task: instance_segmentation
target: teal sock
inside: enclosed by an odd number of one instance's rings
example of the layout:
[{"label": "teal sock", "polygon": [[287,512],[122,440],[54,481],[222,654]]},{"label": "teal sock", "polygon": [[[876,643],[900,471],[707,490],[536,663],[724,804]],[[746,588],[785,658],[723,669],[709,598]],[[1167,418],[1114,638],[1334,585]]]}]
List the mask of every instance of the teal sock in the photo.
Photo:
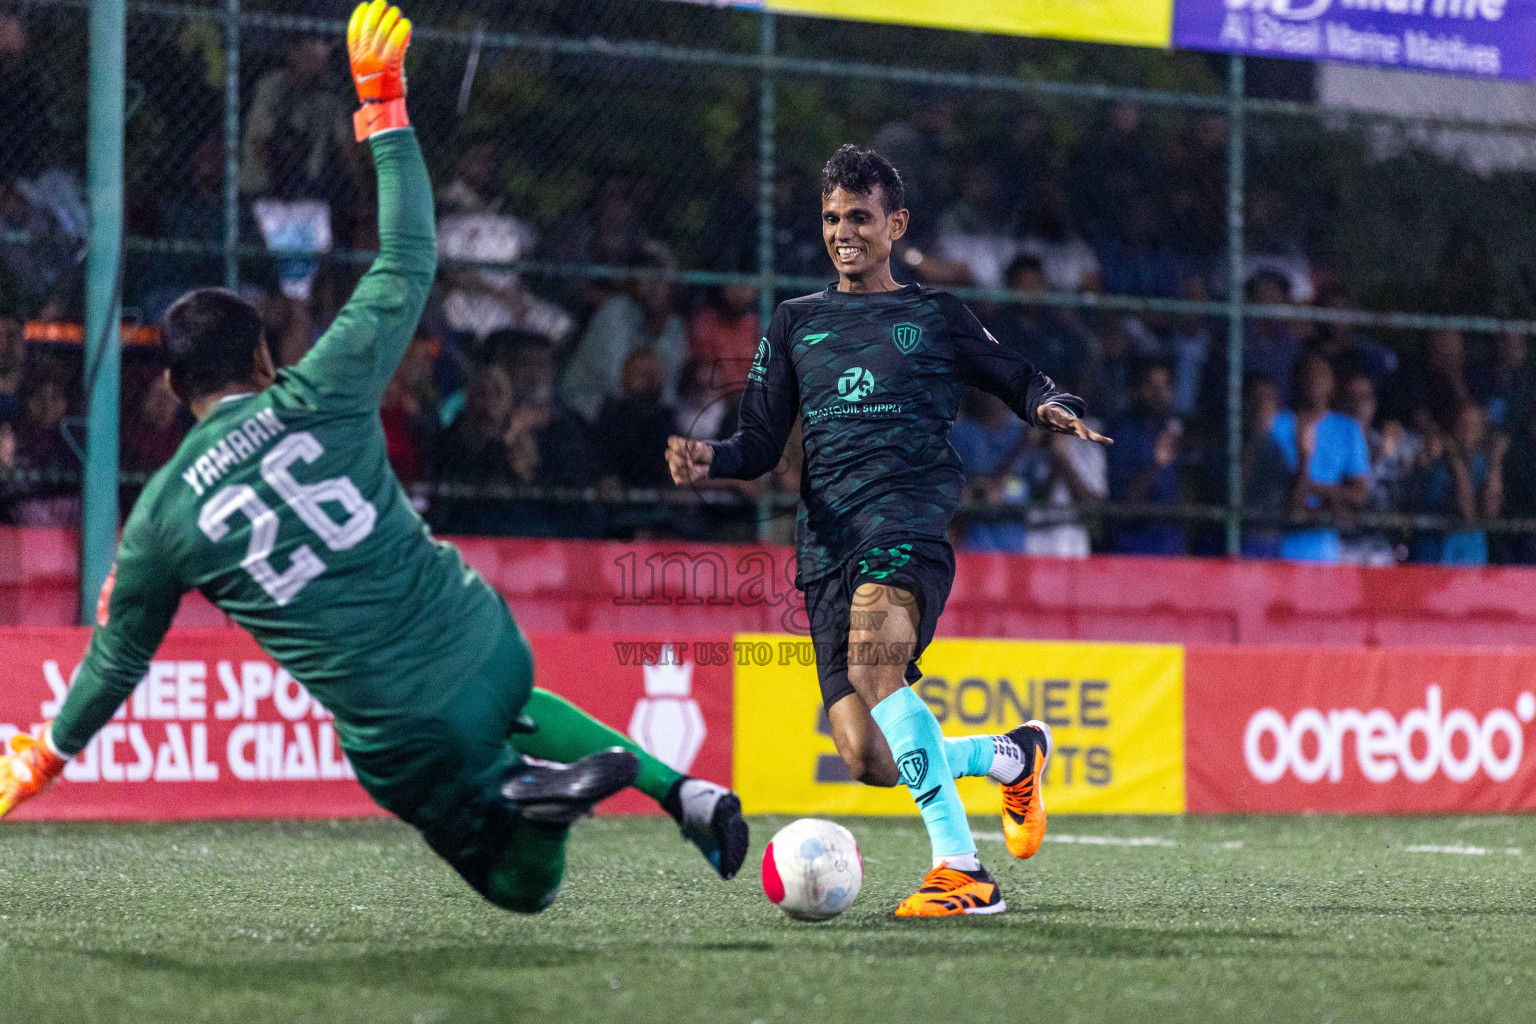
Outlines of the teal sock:
[{"label": "teal sock", "polygon": [[979,735],[965,737],[946,737],[943,741],[951,775],[955,778],[984,776],[989,773],[996,749],[991,735]]},{"label": "teal sock", "polygon": [[912,689],[904,686],[877,704],[870,712],[888,742],[902,778],[917,803],[929,834],[934,858],[972,855],[977,851],[949,764],[946,747],[937,719]]}]

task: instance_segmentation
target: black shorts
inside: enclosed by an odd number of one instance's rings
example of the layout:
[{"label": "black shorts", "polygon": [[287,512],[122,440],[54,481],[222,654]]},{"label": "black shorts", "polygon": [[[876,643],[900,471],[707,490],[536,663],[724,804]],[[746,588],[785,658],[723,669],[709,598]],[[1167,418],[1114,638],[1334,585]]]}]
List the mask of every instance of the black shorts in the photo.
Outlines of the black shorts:
[{"label": "black shorts", "polygon": [[824,707],[828,708],[854,691],[848,677],[848,650],[854,593],[863,583],[875,583],[898,588],[914,596],[918,615],[917,644],[904,673],[909,684],[922,677],[915,663],[931,641],[951,589],[955,568],[954,552],[949,542],[928,537],[880,544],[834,571],[806,584],[803,589]]}]

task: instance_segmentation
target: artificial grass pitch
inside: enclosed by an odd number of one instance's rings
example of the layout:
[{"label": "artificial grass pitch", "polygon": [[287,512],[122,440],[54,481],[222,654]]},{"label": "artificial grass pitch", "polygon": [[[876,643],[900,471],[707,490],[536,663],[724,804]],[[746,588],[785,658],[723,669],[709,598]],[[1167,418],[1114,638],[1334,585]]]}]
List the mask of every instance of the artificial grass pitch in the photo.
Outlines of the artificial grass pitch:
[{"label": "artificial grass pitch", "polygon": [[1006,1021],[1502,1021],[1531,1019],[1536,993],[1536,820],[1528,818],[1056,818],[1042,852],[1026,863],[1007,858],[995,820],[975,819],[985,864],[998,876],[1011,910],[1002,916],[936,921],[895,920],[890,911],[927,868],[928,846],[918,819],[845,819],[865,852],[865,890],[848,913],[825,925],[792,923],[762,898],[756,870],[764,843],[787,819],[754,819],[753,854],[738,880],[722,884],[666,819],[606,818],[578,824],[561,897],[541,917],[513,917],[480,901],[403,825],[388,821],[163,825],[0,825],[0,1022],[231,1021],[805,1022]]}]

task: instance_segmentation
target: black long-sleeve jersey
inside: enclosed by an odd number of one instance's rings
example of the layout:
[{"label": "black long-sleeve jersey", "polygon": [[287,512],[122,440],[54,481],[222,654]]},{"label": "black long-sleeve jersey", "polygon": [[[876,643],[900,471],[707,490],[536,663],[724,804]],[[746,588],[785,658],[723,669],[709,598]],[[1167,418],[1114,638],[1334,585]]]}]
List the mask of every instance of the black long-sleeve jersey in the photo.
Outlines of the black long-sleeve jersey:
[{"label": "black long-sleeve jersey", "polygon": [[713,443],[712,478],[753,479],[772,469],[780,458],[797,412],[803,411],[804,467],[797,527],[797,586],[816,580],[887,538],[944,537],[961,500],[965,473],[948,437],[966,384],[997,395],[1031,426],[1044,426],[1036,412],[1041,404],[1056,403],[1079,417],[1086,411],[1080,398],[1061,392],[1017,350],[999,343],[960,300],[946,292],[910,285],[891,292],[857,294],[828,290],[782,303],[758,347],[741,405],[738,431],[729,440]]}]

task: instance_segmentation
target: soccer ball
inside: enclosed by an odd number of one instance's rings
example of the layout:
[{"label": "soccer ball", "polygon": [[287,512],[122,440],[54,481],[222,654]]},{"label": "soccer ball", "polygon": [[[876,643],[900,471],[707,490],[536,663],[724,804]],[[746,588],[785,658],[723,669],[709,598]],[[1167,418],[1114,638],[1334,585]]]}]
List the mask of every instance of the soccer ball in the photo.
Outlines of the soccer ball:
[{"label": "soccer ball", "polygon": [[792,822],[775,835],[764,852],[761,873],[763,888],[770,901],[794,919],[817,921],[834,918],[854,902],[862,886],[862,859],[855,839],[847,829],[831,821],[808,818]]}]

